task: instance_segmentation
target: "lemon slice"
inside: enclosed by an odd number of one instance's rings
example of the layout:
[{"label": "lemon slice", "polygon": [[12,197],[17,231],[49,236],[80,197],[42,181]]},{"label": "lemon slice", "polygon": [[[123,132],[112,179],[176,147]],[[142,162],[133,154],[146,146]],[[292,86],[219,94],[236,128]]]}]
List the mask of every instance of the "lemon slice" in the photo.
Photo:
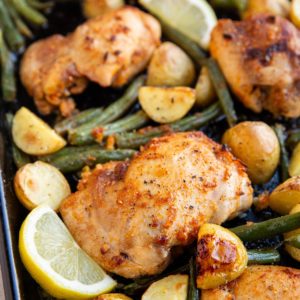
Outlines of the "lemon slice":
[{"label": "lemon slice", "polygon": [[204,0],[139,0],[139,3],[152,13],[170,26],[176,29],[196,42],[203,48],[207,50],[209,46],[211,32],[216,24],[217,18],[211,6]]},{"label": "lemon slice", "polygon": [[290,17],[295,26],[298,26],[296,27],[300,28],[300,0],[292,0],[291,8],[290,13]]},{"label": "lemon slice", "polygon": [[25,266],[34,279],[51,295],[57,298],[78,299],[84,299],[94,297],[102,293],[110,292],[117,283],[103,271],[76,243],[60,218],[49,206],[41,205],[31,211],[23,223],[20,231],[19,240],[19,247],[21,258]]}]

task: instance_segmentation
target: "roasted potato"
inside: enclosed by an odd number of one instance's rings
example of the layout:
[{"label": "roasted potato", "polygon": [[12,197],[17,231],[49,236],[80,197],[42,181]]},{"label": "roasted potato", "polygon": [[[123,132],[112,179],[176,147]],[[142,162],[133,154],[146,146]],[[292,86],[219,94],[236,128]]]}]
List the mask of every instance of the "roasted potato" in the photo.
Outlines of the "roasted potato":
[{"label": "roasted potato", "polygon": [[207,106],[216,100],[216,94],[211,78],[210,78],[208,69],[204,66],[201,70],[201,72],[196,85],[196,105],[202,108]]},{"label": "roasted potato", "polygon": [[151,119],[159,123],[168,123],[173,122],[180,119],[187,114],[194,104],[196,99],[195,96],[195,90],[187,87],[146,87],[142,87],[139,91],[139,100],[141,105],[143,109]]},{"label": "roasted potato", "polygon": [[12,133],[13,139],[16,145],[24,152],[28,154],[35,155],[40,155],[49,154],[58,151],[66,145],[66,141],[61,137],[50,127],[42,120],[26,108],[22,106],[17,112],[14,117],[12,127]]},{"label": "roasted potato", "polygon": [[86,18],[91,18],[99,16],[101,16],[106,13],[116,9],[124,5],[124,0],[83,0],[82,5],[83,13]]},{"label": "roasted potato", "polygon": [[284,17],[288,17],[290,10],[290,1],[288,0],[248,0],[248,5],[246,10],[243,15],[244,19],[252,15],[258,14],[260,13],[264,13],[281,16]]},{"label": "roasted potato", "polygon": [[292,155],[288,171],[289,171],[289,174],[291,177],[300,175],[300,143],[298,143],[294,149]]},{"label": "roasted potato", "polygon": [[45,204],[49,205],[53,209],[58,211],[61,201],[71,194],[71,190],[69,184],[65,177],[58,169],[51,165],[41,161],[37,161],[34,163],[27,164],[18,170],[14,179],[14,188],[17,196],[20,201],[27,209],[31,210],[41,204]]},{"label": "roasted potato", "polygon": [[127,297],[128,296],[121,294],[114,293],[110,294],[105,294],[101,295],[94,299],[95,300],[132,300],[131,298]]},{"label": "roasted potato", "polygon": [[204,224],[199,230],[197,246],[197,255],[196,260],[198,272],[197,277],[197,287],[203,289],[209,289],[217,287],[235,279],[241,275],[247,266],[248,260],[247,251],[241,240],[233,233],[227,229],[218,225],[212,224]]},{"label": "roasted potato", "polygon": [[300,203],[300,176],[296,176],[287,180],[281,184],[271,193],[270,198],[269,207],[270,205],[271,209],[278,213],[283,215],[288,214],[295,205]]},{"label": "roasted potato", "polygon": [[143,295],[141,299],[144,300],[186,300],[187,298],[188,275],[183,275],[180,274],[176,275],[171,275],[164,278],[151,284],[150,286]]},{"label": "roasted potato", "polygon": [[[286,244],[285,247],[286,251],[296,260],[300,262],[300,249],[294,247]],[[287,239],[300,234],[300,229],[297,229],[290,232],[284,234],[284,238]],[[290,214],[294,214],[300,212],[300,204],[298,204],[294,206],[290,212]]]},{"label": "roasted potato", "polygon": [[243,162],[248,167],[248,174],[253,183],[260,184],[268,182],[274,173],[279,163],[280,157],[280,146],[276,135],[272,129],[268,125],[263,122],[255,122],[245,121],[247,122],[242,122],[226,131],[222,138],[222,142],[230,147],[233,154]]},{"label": "roasted potato", "polygon": [[194,65],[192,61],[183,50],[176,45],[170,42],[164,42],[160,47],[156,49],[153,55],[149,65],[148,70],[147,85],[152,86],[190,86],[194,82],[195,78],[195,69]]}]

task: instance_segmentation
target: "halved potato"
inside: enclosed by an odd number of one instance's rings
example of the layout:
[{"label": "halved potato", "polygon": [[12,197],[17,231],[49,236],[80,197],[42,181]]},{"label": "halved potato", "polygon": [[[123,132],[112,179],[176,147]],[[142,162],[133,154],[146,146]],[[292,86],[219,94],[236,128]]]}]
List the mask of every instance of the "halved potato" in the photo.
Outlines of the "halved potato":
[{"label": "halved potato", "polygon": [[41,204],[48,204],[53,210],[58,210],[61,201],[71,194],[71,190],[68,182],[62,173],[58,169],[51,165],[41,161],[36,161],[36,163],[28,164],[18,170],[14,179],[14,188],[17,196],[20,201],[27,209],[31,210]]},{"label": "halved potato", "polygon": [[125,295],[116,293],[112,293],[110,294],[105,294],[101,295],[94,299],[95,300],[133,300]]},{"label": "halved potato", "polygon": [[18,110],[14,117],[12,127],[12,131],[13,139],[16,145],[24,152],[28,154],[35,155],[40,155],[49,154],[58,151],[66,145],[66,141],[61,137],[47,124],[26,108],[22,106],[22,108]]},{"label": "halved potato", "polygon": [[151,119],[159,123],[168,123],[173,122],[180,119],[187,114],[194,104],[196,99],[195,94],[195,90],[187,87],[174,87],[170,88],[162,87],[142,87],[139,91],[139,100],[141,105],[143,109]]},{"label": "halved potato", "polygon": [[[300,262],[300,249],[297,248],[290,245],[285,245],[285,248],[288,253],[296,260]],[[297,229],[290,232],[284,234],[284,238],[287,239],[300,234],[300,229]],[[292,209],[289,214],[294,214],[300,212],[300,204],[296,204]]]},{"label": "halved potato", "polygon": [[142,296],[142,300],[187,300],[188,275],[176,274],[178,275],[171,275],[164,278],[151,284],[150,286]]},{"label": "halved potato", "polygon": [[205,224],[200,227],[198,235],[197,250],[197,255],[196,260],[198,272],[197,277],[197,287],[203,289],[212,289],[224,284],[235,279],[241,275],[247,266],[248,260],[247,250],[240,239],[233,233],[227,229],[218,225],[212,224]]},{"label": "halved potato", "polygon": [[201,72],[196,85],[196,105],[202,108],[207,106],[215,101],[217,96],[214,88],[213,83],[209,75],[209,72],[206,66],[201,69]]},{"label": "halved potato", "polygon": [[292,156],[289,167],[288,172],[289,170],[289,174],[291,177],[300,175],[300,143],[298,143],[294,149],[292,155]]},{"label": "halved potato", "polygon": [[195,68],[193,62],[185,52],[180,48],[176,45],[170,42],[163,42],[155,51],[153,55],[148,68],[147,85],[152,86],[190,86],[194,82],[195,78]]},{"label": "halved potato", "polygon": [[103,16],[102,15],[118,8],[124,5],[124,0],[83,0],[82,4],[83,12],[84,16],[87,18],[91,18],[99,16]]},{"label": "halved potato", "polygon": [[290,178],[281,184],[271,193],[270,198],[269,207],[270,205],[271,209],[278,213],[283,215],[288,214],[295,205],[300,203],[300,176],[295,176],[291,178]]}]

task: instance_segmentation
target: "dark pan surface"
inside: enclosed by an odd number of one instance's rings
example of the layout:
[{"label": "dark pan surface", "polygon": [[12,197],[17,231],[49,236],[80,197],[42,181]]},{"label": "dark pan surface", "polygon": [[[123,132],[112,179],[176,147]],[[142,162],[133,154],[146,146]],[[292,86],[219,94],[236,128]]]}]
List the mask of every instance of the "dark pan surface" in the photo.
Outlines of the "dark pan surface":
[{"label": "dark pan surface", "polygon": [[[14,112],[22,105],[26,106],[37,113],[32,101],[19,83],[18,98],[18,102],[14,104],[1,103],[0,128],[0,180],[1,206],[3,226],[0,231],[0,261],[2,270],[4,274],[5,296],[5,300],[15,299],[30,300],[49,299],[32,279],[21,263],[18,251],[18,235],[21,224],[28,212],[18,201],[14,194],[12,182],[15,171],[11,154],[10,139],[9,133],[4,121],[4,114],[9,111]],[[71,31],[84,20],[78,3],[66,3],[55,6],[56,7],[49,17],[49,27],[36,33],[36,40],[56,33],[66,34]],[[103,89],[98,86],[91,84],[86,92],[76,98],[78,108],[83,109],[90,107],[104,105],[116,99],[122,94],[122,90]],[[274,120],[269,114],[257,115],[243,109],[241,105],[234,103],[238,112],[240,120],[263,120],[271,125],[278,121],[283,123],[289,128],[299,127],[300,121],[287,122],[283,120]],[[267,219],[275,216],[271,211],[266,210],[256,214],[250,209],[248,212],[225,225],[230,227],[245,223],[246,220],[259,221]],[[219,141],[222,134],[227,127],[224,118],[219,118],[218,120],[201,129],[207,134],[215,140]],[[281,181],[278,170],[273,178],[266,186],[255,186],[256,194],[264,190],[271,190]],[[276,238],[271,240],[248,244],[248,248],[269,247],[280,244],[282,239]],[[288,265],[295,267],[300,267],[300,265],[290,259],[286,254],[282,253],[283,258],[281,264]],[[54,122],[55,116],[45,119],[50,123]]]}]

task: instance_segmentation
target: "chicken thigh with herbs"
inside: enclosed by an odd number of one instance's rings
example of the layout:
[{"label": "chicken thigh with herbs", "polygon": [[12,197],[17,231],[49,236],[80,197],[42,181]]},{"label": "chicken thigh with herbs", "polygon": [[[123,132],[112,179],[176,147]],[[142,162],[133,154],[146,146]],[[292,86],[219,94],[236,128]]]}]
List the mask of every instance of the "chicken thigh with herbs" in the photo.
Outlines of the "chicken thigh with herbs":
[{"label": "chicken thigh with herbs", "polygon": [[239,278],[215,289],[207,290],[202,290],[201,296],[201,300],[229,300],[233,299],[238,300],[247,300],[251,299],[260,300],[289,300],[300,299],[300,270],[297,269],[279,266],[249,266]]},{"label": "chicken thigh with herbs", "polygon": [[49,114],[58,108],[63,116],[67,116],[73,111],[75,104],[71,97],[72,94],[77,94],[83,92],[87,85],[87,81],[84,76],[79,73],[69,54],[70,48],[70,38],[57,34],[32,44],[26,51],[21,63],[20,72],[21,80],[27,91],[33,98],[40,113],[45,115]]},{"label": "chicken thigh with herbs", "polygon": [[212,56],[217,60],[232,90],[246,107],[258,113],[265,109],[271,112],[276,116],[282,116],[293,118],[300,116],[300,33],[292,23],[278,16],[259,14],[243,21],[234,21],[230,19],[224,19],[219,21],[212,33],[210,48]]},{"label": "chicken thigh with herbs", "polygon": [[134,7],[126,6],[117,10],[92,19],[79,26],[73,33],[66,37],[55,35],[32,44],[26,51],[22,60],[20,73],[22,82],[28,92],[34,99],[38,109],[43,114],[48,114],[58,107],[64,116],[71,114],[75,105],[70,95],[81,93],[87,85],[87,79],[94,81],[104,87],[113,86],[119,87],[128,83],[132,78],[146,67],[155,49],[160,43],[161,30],[159,22],[153,17]]},{"label": "chicken thigh with herbs", "polygon": [[234,158],[232,154],[223,147],[216,143],[200,132],[189,132],[185,133],[176,133],[154,139],[136,156],[131,161],[121,162],[113,162],[98,166],[86,180],[80,184],[79,190],[63,201],[60,209],[63,219],[73,236],[82,248],[98,263],[107,270],[128,278],[159,273],[164,270],[171,261],[175,247],[191,244],[197,237],[199,227],[206,222],[211,222],[219,224],[234,217],[251,206],[252,202],[252,188],[244,167],[240,161]]}]

